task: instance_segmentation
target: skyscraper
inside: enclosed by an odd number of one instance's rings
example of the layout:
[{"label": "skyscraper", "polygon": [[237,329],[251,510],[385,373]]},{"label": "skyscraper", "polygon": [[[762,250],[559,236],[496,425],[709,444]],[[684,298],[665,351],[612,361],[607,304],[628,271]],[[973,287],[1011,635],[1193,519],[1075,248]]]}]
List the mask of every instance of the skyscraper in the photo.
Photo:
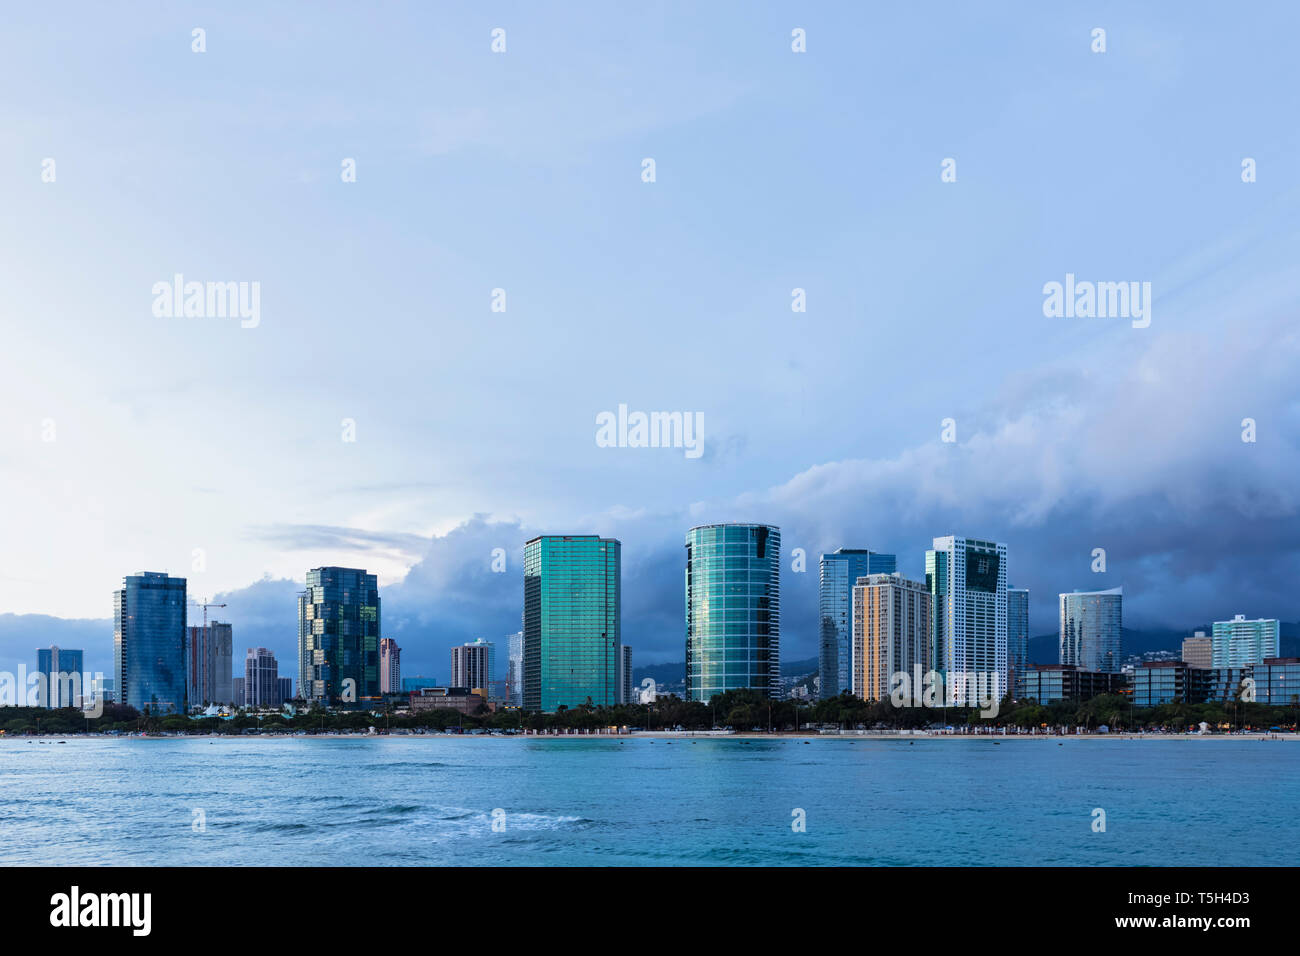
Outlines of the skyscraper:
[{"label": "skyscraper", "polygon": [[247,650],[244,669],[244,685],[245,706],[252,708],[278,708],[281,704],[278,676],[278,662],[270,650],[261,647]]},{"label": "skyscraper", "polygon": [[775,699],[779,692],[780,666],[780,528],[758,524],[716,524],[692,528],[686,535],[685,611],[686,617],[686,699],[705,702],[726,690],[750,688]]},{"label": "skyscraper", "polygon": [[1263,619],[1247,620],[1244,614],[1237,614],[1231,621],[1214,621],[1212,631],[1212,664],[1214,668],[1239,667],[1261,663],[1266,658],[1276,658],[1279,654],[1280,623],[1275,619]]},{"label": "skyscraper", "polygon": [[1060,611],[1060,663],[1092,671],[1115,673],[1120,671],[1122,662],[1122,587],[1099,591],[1063,593],[1059,595]]},{"label": "skyscraper", "polygon": [[381,694],[395,694],[401,692],[400,656],[400,649],[395,640],[390,638],[382,638],[379,642],[379,681]]},{"label": "skyscraper", "polygon": [[931,658],[944,677],[946,698],[961,703],[978,700],[979,683],[995,687],[999,699],[1007,693],[1007,548],[1005,544],[956,536],[934,538],[933,549],[926,552],[926,583],[933,596],[934,634]]},{"label": "skyscraper", "polygon": [[523,699],[523,630],[508,635],[507,640],[508,655],[506,680],[507,684],[506,702],[509,706],[522,707]]},{"label": "skyscraper", "polygon": [[619,686],[620,692],[619,703],[626,704],[632,702],[633,692],[632,661],[632,648],[628,645],[622,645],[620,649],[619,674]]},{"label": "skyscraper", "polygon": [[184,713],[186,709],[186,580],[157,572],[142,572],[138,575],[125,577],[122,589],[114,592],[114,671],[118,702],[151,713]]},{"label": "skyscraper", "polygon": [[[911,684],[918,683],[932,669],[930,654],[933,630],[932,611],[933,598],[925,584],[907,579],[896,573],[861,576],[853,588],[853,622],[851,647],[852,693],[867,700],[887,700],[891,696],[893,675],[906,673]],[[918,699],[921,694],[921,687],[916,687],[913,692]]]},{"label": "skyscraper", "polygon": [[542,535],[525,544],[523,641],[524,661],[524,709],[551,713],[560,706],[577,707],[589,700],[596,706],[614,705],[618,696],[617,668],[621,629],[621,542],[592,535]]},{"label": "skyscraper", "polygon": [[853,590],[858,578],[874,574],[891,574],[897,570],[895,555],[870,551],[841,548],[832,553],[822,555],[820,561],[819,628],[819,655],[820,696],[825,700],[852,688],[851,648],[853,619]]},{"label": "skyscraper", "polygon": [[1029,666],[1029,589],[1009,587],[1007,591],[1008,667],[1007,687],[1014,696],[1018,691],[1018,680],[1026,671]]},{"label": "skyscraper", "polygon": [[287,676],[278,676],[277,681],[278,686],[277,693],[277,706],[281,706],[293,699],[292,678]]},{"label": "skyscraper", "polygon": [[57,645],[37,650],[37,707],[53,708],[81,706],[83,698],[89,698],[95,689],[84,675],[84,651],[77,649],[61,649]]},{"label": "skyscraper", "polygon": [[307,571],[306,590],[299,595],[299,692],[301,696],[332,706],[362,706],[377,703],[380,695],[378,649],[380,637],[380,602],[376,576],[359,569],[324,567]]},{"label": "skyscraper", "polygon": [[473,689],[482,689],[490,698],[494,696],[492,685],[495,671],[495,644],[481,639],[451,648],[451,678],[448,686]]},{"label": "skyscraper", "polygon": [[233,631],[232,624],[214,621],[205,626],[188,626],[186,643],[187,697],[190,705],[229,704],[233,702],[232,667],[232,653]]}]

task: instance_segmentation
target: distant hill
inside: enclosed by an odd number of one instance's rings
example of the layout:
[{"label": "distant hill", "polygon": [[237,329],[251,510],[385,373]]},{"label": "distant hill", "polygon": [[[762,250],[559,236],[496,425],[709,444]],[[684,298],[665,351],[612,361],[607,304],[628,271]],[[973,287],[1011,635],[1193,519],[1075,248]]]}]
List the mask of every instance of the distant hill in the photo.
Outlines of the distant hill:
[{"label": "distant hill", "polygon": [[[1125,628],[1123,635],[1123,652],[1125,657],[1157,651],[1181,652],[1182,640],[1197,630],[1211,631],[1212,624],[1200,624],[1188,629],[1139,629]],[[679,662],[633,668],[634,681],[638,686],[644,677],[653,678],[657,684],[663,686],[684,685],[685,663]],[[1032,637],[1029,642],[1029,655],[1032,663],[1047,665],[1059,663],[1059,636],[1054,633]],[[1284,657],[1300,657],[1300,622],[1280,622],[1280,655]],[[785,678],[799,678],[814,675],[818,672],[818,658],[810,658],[782,662],[781,675]]]},{"label": "distant hill", "polygon": [[[1200,630],[1210,633],[1213,625],[1207,623],[1184,629],[1123,629],[1123,653],[1125,657],[1158,651],[1180,653],[1183,639]],[[1029,642],[1029,658],[1032,663],[1048,665],[1059,663],[1059,635],[1054,633],[1032,637]],[[1285,657],[1300,656],[1300,622],[1280,622],[1279,655]]]},{"label": "distant hill", "polygon": [[[658,686],[684,685],[685,675],[685,662],[671,663],[633,667],[633,683],[638,686],[647,677],[653,679]],[[781,675],[787,678],[795,678],[816,674],[818,667],[818,659],[814,657],[799,660],[782,662]]]},{"label": "distant hill", "polygon": [[807,659],[792,661],[782,661],[780,672],[782,677],[800,677],[817,673],[819,666],[818,657],[807,658]]},{"label": "distant hill", "polygon": [[633,685],[639,687],[645,678],[652,678],[658,686],[684,684],[685,676],[685,662],[640,666],[633,666]]}]

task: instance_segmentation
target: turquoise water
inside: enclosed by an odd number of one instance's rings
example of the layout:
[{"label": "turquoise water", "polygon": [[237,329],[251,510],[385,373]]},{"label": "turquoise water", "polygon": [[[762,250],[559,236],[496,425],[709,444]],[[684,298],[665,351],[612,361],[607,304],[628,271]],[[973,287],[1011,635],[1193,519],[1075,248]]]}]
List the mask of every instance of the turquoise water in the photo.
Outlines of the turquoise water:
[{"label": "turquoise water", "polygon": [[[0,862],[12,864],[279,865],[1279,865],[1298,863],[1296,809],[1300,804],[1300,741],[1058,740],[793,741],[560,739],[416,737],[367,739],[71,739],[66,743],[0,740]],[[1093,808],[1106,812],[1106,833],[1093,832]],[[792,830],[795,809],[805,813],[806,833]],[[493,830],[495,809],[503,810],[504,830]],[[203,810],[204,828],[194,831],[195,807]]]}]

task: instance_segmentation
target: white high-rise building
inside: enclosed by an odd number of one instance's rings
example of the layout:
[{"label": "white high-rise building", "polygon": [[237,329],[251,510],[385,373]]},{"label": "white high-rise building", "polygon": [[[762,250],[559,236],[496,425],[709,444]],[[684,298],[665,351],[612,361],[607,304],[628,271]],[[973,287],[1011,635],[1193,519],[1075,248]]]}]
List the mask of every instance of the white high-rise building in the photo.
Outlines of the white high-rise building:
[{"label": "white high-rise building", "polygon": [[1212,667],[1217,668],[1231,668],[1259,664],[1266,658],[1279,656],[1280,631],[1278,619],[1263,619],[1247,620],[1244,614],[1237,614],[1231,621],[1217,621],[1213,623],[1211,642]]},{"label": "white high-rise building", "polygon": [[473,642],[451,648],[451,678],[448,686],[460,688],[481,689],[488,693],[491,699],[497,699],[492,685],[495,661],[495,646],[493,642],[479,639]]},{"label": "white high-rise building", "polygon": [[522,630],[507,636],[507,647],[508,651],[507,672],[506,703],[513,707],[522,707],[523,699],[523,634]]},{"label": "white high-rise building", "polygon": [[390,638],[382,638],[379,643],[379,666],[380,670],[379,689],[381,694],[396,694],[401,692],[400,649],[396,641]]},{"label": "white high-rise building", "polygon": [[933,539],[933,549],[926,552],[926,582],[933,597],[934,636],[931,658],[944,676],[947,700],[961,703],[977,701],[981,689],[994,690],[999,700],[1007,693],[1008,651],[1007,545],[981,539],[947,536]]},{"label": "white high-rise building", "polygon": [[273,653],[266,648],[249,648],[245,658],[244,693],[244,706],[252,708],[275,708],[280,706],[278,680],[278,663]]}]

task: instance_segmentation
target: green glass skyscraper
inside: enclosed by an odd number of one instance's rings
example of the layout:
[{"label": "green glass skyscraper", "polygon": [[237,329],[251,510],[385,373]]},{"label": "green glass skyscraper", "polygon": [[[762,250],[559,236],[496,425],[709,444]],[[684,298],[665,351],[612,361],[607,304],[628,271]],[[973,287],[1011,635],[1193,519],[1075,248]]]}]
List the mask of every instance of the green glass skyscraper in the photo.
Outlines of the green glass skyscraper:
[{"label": "green glass skyscraper", "polygon": [[755,524],[719,524],[692,528],[686,535],[686,699],[705,702],[722,691],[749,688],[775,698],[779,691],[780,663],[780,530],[774,526]]},{"label": "green glass skyscraper", "polygon": [[299,693],[305,698],[319,701],[329,706],[365,706],[380,701],[378,646],[380,638],[380,604],[376,576],[363,570],[335,567],[323,567],[307,571],[306,590],[299,595]]},{"label": "green glass skyscraper", "polygon": [[526,542],[524,558],[523,668],[523,709],[552,713],[561,706],[572,708],[588,702],[597,706],[613,706],[619,702],[618,666],[621,631],[621,542],[592,535],[543,535]]}]

